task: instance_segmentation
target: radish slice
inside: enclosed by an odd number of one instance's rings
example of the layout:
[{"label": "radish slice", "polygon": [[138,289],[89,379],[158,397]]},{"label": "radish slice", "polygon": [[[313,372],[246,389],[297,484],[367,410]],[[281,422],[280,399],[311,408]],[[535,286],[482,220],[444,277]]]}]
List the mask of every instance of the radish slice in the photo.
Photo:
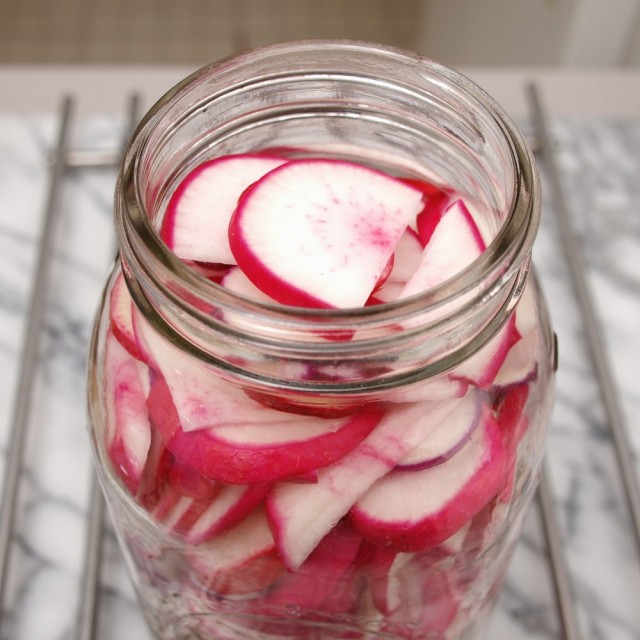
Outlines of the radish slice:
[{"label": "radish slice", "polygon": [[397,552],[388,549],[378,548],[372,560],[372,573],[371,588],[373,600],[376,607],[386,618],[384,625],[385,631],[399,638],[433,637],[438,639],[445,632],[455,616],[458,606],[446,573],[433,566],[428,566],[428,560],[418,554]]},{"label": "radish slice", "polygon": [[423,191],[426,202],[423,209],[418,215],[416,220],[417,234],[423,246],[427,245],[444,212],[452,201],[452,194],[426,182],[418,181],[412,183]]},{"label": "radish slice", "polygon": [[418,471],[445,462],[466,444],[474,431],[479,425],[481,410],[480,393],[474,390],[461,399],[442,403],[426,414],[424,419],[418,423],[422,433],[419,437],[419,443],[397,464],[396,469]]},{"label": "radish slice", "polygon": [[459,273],[473,262],[486,248],[477,226],[463,200],[457,199],[446,208],[438,222],[423,252],[421,263],[400,294],[401,299],[430,289],[442,283]]},{"label": "radish slice", "polygon": [[230,268],[221,280],[220,284],[227,289],[258,301],[275,303],[275,301],[264,293],[254,285],[239,267],[235,266]]},{"label": "radish slice", "polygon": [[[135,496],[137,501],[148,510],[151,511],[156,508],[166,495],[168,477],[174,458],[167,448],[159,432],[152,428],[149,451]],[[178,496],[176,491],[174,496]]]},{"label": "radish slice", "polygon": [[[380,418],[380,410],[363,409],[354,415],[335,419],[326,419],[302,416],[275,411],[255,403],[258,409],[251,421],[245,422],[244,415],[234,417],[232,412],[226,412],[224,395],[217,396],[225,420],[212,423],[208,428],[190,432],[183,431],[167,383],[159,377],[151,387],[148,402],[150,421],[161,432],[169,450],[179,459],[206,477],[214,480],[235,484],[270,482],[279,479],[299,476],[304,473],[330,464],[344,456],[360,443],[376,425]],[[247,406],[254,404],[247,397]]]},{"label": "radish slice", "polygon": [[379,281],[405,229],[422,207],[421,192],[399,180],[364,166],[337,160],[305,159],[291,161],[267,174],[243,193],[229,227],[229,242],[237,263],[259,289],[283,304],[325,308],[362,307]]},{"label": "radish slice", "polygon": [[257,508],[248,517],[226,533],[207,543],[189,550],[187,557],[189,563],[198,577],[198,581],[209,590],[223,595],[246,594],[260,591],[266,588],[281,574],[285,572],[282,562],[274,555],[275,545],[263,508]]},{"label": "radish slice", "polygon": [[503,387],[528,382],[536,378],[537,373],[537,360],[539,333],[535,328],[518,340],[509,350],[497,374],[493,380],[493,385],[497,387]]},{"label": "radish slice", "polygon": [[132,317],[132,306],[133,302],[126,284],[123,274],[119,272],[114,281],[109,295],[110,307],[109,305],[110,321],[110,326],[113,334],[123,347],[135,358],[142,360],[143,356],[141,352],[135,336]]},{"label": "radish slice", "polygon": [[264,603],[268,611],[271,607],[296,606],[304,610],[321,611],[325,614],[341,612],[347,610],[353,605],[357,594],[351,570],[357,558],[363,538],[344,523],[338,523],[322,540],[298,570],[294,573],[289,573],[265,596]]},{"label": "radish slice", "polygon": [[513,313],[494,337],[486,344],[452,371],[450,376],[455,379],[466,381],[478,387],[488,387],[493,383],[507,356],[519,336],[515,326],[515,317]]},{"label": "radish slice", "polygon": [[351,510],[351,520],[355,528],[374,544],[401,551],[423,551],[442,543],[478,513],[504,486],[507,476],[507,454],[500,430],[488,411],[483,412],[482,427],[475,430],[468,442],[457,454],[442,464],[419,471],[393,471],[376,482]]},{"label": "radish slice", "polygon": [[161,237],[180,259],[212,263],[235,264],[227,239],[228,224],[240,196],[245,189],[269,171],[287,161],[281,158],[257,154],[245,154],[220,157],[198,166],[183,180],[171,197],[161,228]]},{"label": "radish slice", "polygon": [[187,496],[172,497],[168,495],[174,488],[170,488],[166,499],[164,496],[154,514],[170,528],[179,534],[189,543],[198,544],[208,541],[237,524],[251,513],[263,499],[269,489],[269,485],[258,484],[252,485],[220,485],[218,493],[208,498],[195,498]]},{"label": "radish slice", "polygon": [[418,267],[422,258],[423,247],[415,231],[408,227],[396,247],[394,255],[393,267],[388,277],[380,288],[375,291],[373,295],[378,302],[389,302],[397,299],[407,282],[412,276]]},{"label": "radish slice", "polygon": [[220,484],[203,477],[185,464],[178,460],[173,460],[169,471],[168,480],[169,485],[182,495],[196,498],[211,499],[218,494],[221,490]]},{"label": "radish slice", "polygon": [[436,404],[427,402],[404,406],[400,405],[391,408],[370,435],[348,454],[334,464],[319,470],[317,483],[310,485],[302,485],[287,483],[277,483],[267,497],[267,511],[281,555],[288,568],[296,570],[337,521],[345,515],[356,501],[366,492],[373,483],[384,475],[421,443],[432,413],[436,411]]},{"label": "radish slice", "polygon": [[151,431],[146,405],[146,390],[142,378],[147,369],[130,355],[117,340],[112,338],[107,341],[105,360],[106,377],[105,382],[105,393],[107,400],[107,425],[105,447],[113,465],[114,469],[131,493],[135,494],[138,488],[150,447]]}]

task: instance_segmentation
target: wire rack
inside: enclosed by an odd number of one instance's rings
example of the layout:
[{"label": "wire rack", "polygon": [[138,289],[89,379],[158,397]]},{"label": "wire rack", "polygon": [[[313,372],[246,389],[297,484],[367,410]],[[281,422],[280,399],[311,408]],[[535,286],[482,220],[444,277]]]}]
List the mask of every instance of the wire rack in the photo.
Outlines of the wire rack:
[{"label": "wire rack", "polygon": [[[127,109],[127,123],[122,144],[114,150],[72,149],[69,142],[74,122],[74,104],[72,98],[66,98],[61,108],[57,144],[51,155],[49,184],[29,302],[7,446],[0,517],[0,639],[9,640],[9,597],[7,587],[15,554],[22,487],[26,483],[24,463],[34,392],[33,384],[47,307],[47,292],[57,226],[62,224],[60,203],[69,173],[99,168],[113,170],[119,165],[124,145],[138,119],[139,100],[133,95]],[[527,96],[530,109],[531,143],[544,170],[544,186],[552,201],[558,228],[558,244],[563,250],[583,323],[585,342],[596,376],[619,472],[630,523],[636,543],[640,548],[640,491],[628,433],[587,280],[583,260],[576,237],[555,156],[554,142],[549,131],[549,121],[538,87],[530,85]],[[89,489],[86,518],[83,562],[75,622],[64,636],[76,640],[101,640],[97,622],[105,590],[101,577],[106,532],[110,529],[99,488],[93,477]],[[544,467],[539,487],[537,502],[558,624],[557,634],[564,640],[581,640],[587,637],[580,623],[575,600],[575,589],[567,567],[566,554],[548,472]]]}]

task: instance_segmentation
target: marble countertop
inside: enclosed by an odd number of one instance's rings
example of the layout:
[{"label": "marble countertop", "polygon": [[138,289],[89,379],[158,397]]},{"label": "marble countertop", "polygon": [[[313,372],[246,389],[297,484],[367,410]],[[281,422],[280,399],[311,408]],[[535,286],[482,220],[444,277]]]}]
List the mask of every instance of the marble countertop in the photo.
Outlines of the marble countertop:
[{"label": "marble countertop", "polygon": [[[75,637],[91,475],[84,406],[85,359],[92,319],[114,251],[111,216],[115,169],[69,169],[60,196],[60,217],[57,221],[45,316],[33,384],[25,454],[1,640],[70,640]],[[549,190],[544,190],[543,221],[533,256],[548,300],[560,347],[557,395],[547,459],[555,503],[576,602],[579,625],[583,640],[640,640],[640,560],[597,381],[588,353],[582,314],[577,304],[559,234]],[[610,78],[592,89],[593,101],[588,109],[580,101],[584,96],[555,74],[541,85],[550,110],[557,157],[613,374],[635,452],[640,450],[640,77]],[[11,85],[0,90],[0,440],[0,483],[3,477],[23,340],[49,177],[48,157],[57,136],[56,105],[64,92],[77,88],[81,103],[88,86],[67,71],[58,76],[68,83],[55,85],[55,75],[40,71],[44,95],[10,95]],[[489,640],[549,640],[562,638],[539,513],[534,504],[492,619]],[[96,640],[148,639],[112,534],[106,531]],[[87,98],[72,126],[72,148],[116,149],[122,137],[129,76],[119,85],[113,70],[99,71],[110,76],[109,100]],[[512,71],[505,75],[477,72],[476,79],[506,104],[525,131],[529,129],[522,106],[523,74]],[[184,73],[181,69],[135,77],[154,98]],[[0,70],[0,80],[15,77],[19,70]],[[584,77],[576,86],[586,87]]]}]

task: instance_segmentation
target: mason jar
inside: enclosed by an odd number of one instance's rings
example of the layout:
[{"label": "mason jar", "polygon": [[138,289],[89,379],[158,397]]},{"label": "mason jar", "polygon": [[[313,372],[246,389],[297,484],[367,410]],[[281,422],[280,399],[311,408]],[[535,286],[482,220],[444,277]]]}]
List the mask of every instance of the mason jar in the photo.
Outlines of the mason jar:
[{"label": "mason jar", "polygon": [[[455,71],[410,53],[372,44],[344,41],[305,41],[268,46],[217,62],[194,73],[162,97],[141,121],[128,146],[115,192],[115,221],[120,253],[107,284],[92,338],[88,386],[90,429],[97,472],[142,611],[155,635],[164,640],[361,638],[478,640],[482,635],[539,476],[553,396],[554,342],[547,312],[530,263],[540,212],[539,183],[531,153],[509,118],[487,94]],[[480,251],[471,254],[457,227],[425,237],[411,219],[405,232],[422,240],[420,251],[439,241],[442,260],[462,265],[425,288],[376,296],[386,286],[380,277],[368,302],[355,306],[292,304],[224,285],[223,277],[235,264],[182,257],[166,238],[167,214],[188,177],[221,158],[260,156],[279,157],[282,166],[309,161],[357,167],[419,192],[420,207],[440,209],[434,220],[441,226],[452,206],[469,217]],[[228,186],[220,181],[209,186],[212,217]],[[294,229],[287,235],[293,251],[299,240]],[[299,188],[298,199],[314,198]]]}]

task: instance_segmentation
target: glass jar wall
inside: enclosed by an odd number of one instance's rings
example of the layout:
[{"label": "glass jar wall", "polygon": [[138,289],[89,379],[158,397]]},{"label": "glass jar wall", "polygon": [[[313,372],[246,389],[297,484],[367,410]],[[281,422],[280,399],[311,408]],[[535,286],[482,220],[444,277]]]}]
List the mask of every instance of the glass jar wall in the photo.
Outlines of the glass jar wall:
[{"label": "glass jar wall", "polygon": [[[359,42],[299,42],[258,49],[200,70],[164,96],[144,118],[129,145],[116,192],[116,224],[121,255],[108,282],[95,326],[89,375],[89,408],[96,467],[143,611],[158,638],[256,638],[446,638],[457,640],[480,638],[536,483],[542,458],[552,398],[554,352],[548,318],[529,263],[540,209],[537,177],[530,154],[508,118],[488,96],[457,73],[407,53]],[[234,264],[180,255],[167,222],[193,175],[227,158],[277,158],[274,174],[295,166],[332,167],[357,167],[417,201],[387,267],[362,305],[291,305],[228,284]],[[405,257],[412,253],[416,272],[429,251],[433,262],[461,267],[420,290],[410,286]],[[220,182],[211,187],[212,217],[231,187]],[[291,252],[300,243],[291,229]]]}]

